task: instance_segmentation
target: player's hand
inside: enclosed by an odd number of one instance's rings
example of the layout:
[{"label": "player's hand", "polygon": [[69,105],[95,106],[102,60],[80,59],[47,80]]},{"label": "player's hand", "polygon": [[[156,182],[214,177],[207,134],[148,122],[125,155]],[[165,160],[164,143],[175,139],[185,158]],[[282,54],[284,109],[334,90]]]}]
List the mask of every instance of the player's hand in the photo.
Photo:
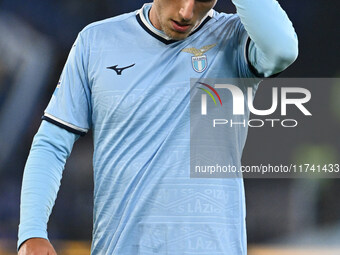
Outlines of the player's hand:
[{"label": "player's hand", "polygon": [[50,242],[46,239],[40,238],[33,238],[26,240],[21,246],[19,250],[18,255],[57,255],[57,254]]}]

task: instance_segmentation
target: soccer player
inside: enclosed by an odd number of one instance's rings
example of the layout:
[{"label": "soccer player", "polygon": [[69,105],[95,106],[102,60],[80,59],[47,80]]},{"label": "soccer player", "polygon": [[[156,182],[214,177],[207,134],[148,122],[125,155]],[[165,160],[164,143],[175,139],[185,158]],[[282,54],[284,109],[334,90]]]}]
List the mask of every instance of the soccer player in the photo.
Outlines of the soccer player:
[{"label": "soccer player", "polygon": [[[80,32],[71,50],[57,87],[44,114],[42,123],[36,135],[25,167],[21,198],[21,213],[18,244],[19,254],[56,254],[47,237],[47,222],[56,198],[65,162],[71,152],[74,142],[89,130],[93,129],[94,149],[93,161],[94,171],[94,210],[92,254],[129,255],[134,254],[147,255],[216,254],[246,255],[245,200],[242,178],[213,179],[202,179],[190,178],[190,129],[200,128],[190,125],[190,78],[254,78],[254,89],[259,80],[255,77],[269,77],[282,71],[295,61],[298,53],[298,41],[293,27],[286,14],[275,0],[233,0],[238,14],[219,13],[213,10],[216,0],[154,0],[152,4],[145,4],[140,10],[91,24]],[[226,137],[228,152],[226,157],[230,164],[239,166],[247,129]]]}]

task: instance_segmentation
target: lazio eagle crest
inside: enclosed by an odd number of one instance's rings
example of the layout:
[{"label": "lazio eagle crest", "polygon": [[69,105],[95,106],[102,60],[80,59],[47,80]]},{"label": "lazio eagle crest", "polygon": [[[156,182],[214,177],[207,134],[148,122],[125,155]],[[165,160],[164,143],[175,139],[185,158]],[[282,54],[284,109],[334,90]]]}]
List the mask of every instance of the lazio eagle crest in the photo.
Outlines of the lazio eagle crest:
[{"label": "lazio eagle crest", "polygon": [[192,57],[192,65],[194,70],[199,73],[204,72],[208,65],[207,60],[207,56],[203,53],[205,53],[211,49],[216,46],[216,44],[212,44],[210,45],[206,45],[199,49],[193,48],[186,48],[181,51],[185,52],[195,55],[193,56]]}]

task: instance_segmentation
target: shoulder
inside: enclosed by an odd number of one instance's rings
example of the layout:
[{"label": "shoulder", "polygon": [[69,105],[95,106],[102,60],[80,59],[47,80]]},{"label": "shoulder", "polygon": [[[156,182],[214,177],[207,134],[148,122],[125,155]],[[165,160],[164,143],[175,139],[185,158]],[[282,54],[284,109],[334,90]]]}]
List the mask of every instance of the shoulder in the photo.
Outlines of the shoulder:
[{"label": "shoulder", "polygon": [[135,12],[132,12],[113,17],[98,21],[92,23],[83,28],[80,32],[80,36],[84,38],[87,41],[93,39],[99,40],[102,36],[107,36],[111,35],[113,36],[125,31],[130,28],[131,29],[136,23],[136,15],[137,11],[133,11]]},{"label": "shoulder", "polygon": [[236,13],[228,13],[218,12],[214,10],[214,13],[212,18],[215,22],[218,25],[231,26],[235,27],[242,26],[241,20],[238,14]]},{"label": "shoulder", "polygon": [[217,21],[224,21],[224,22],[228,21],[228,22],[240,20],[239,15],[236,13],[229,13],[219,12],[215,10],[214,9],[212,18],[216,20]]},{"label": "shoulder", "polygon": [[206,33],[216,35],[217,39],[224,41],[228,39],[234,38],[236,39],[240,36],[244,34],[245,29],[238,14],[230,13],[224,13],[222,12],[220,13],[214,10],[213,14],[211,18],[207,24],[206,29],[202,32],[208,32]]}]

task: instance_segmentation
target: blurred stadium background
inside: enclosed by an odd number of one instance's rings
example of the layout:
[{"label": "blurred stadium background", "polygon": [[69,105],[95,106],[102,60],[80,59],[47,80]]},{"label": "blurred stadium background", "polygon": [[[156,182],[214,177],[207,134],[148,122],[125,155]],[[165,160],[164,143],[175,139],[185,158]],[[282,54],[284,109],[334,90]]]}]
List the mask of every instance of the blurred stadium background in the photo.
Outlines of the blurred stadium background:
[{"label": "blurred stadium background", "polygon": [[[0,0],[0,254],[16,254],[17,227],[19,222],[20,189],[24,165],[32,139],[40,123],[40,118],[55,87],[69,50],[79,31],[88,23],[140,8],[145,1],[137,0],[114,1],[104,0],[91,1],[85,0],[32,0],[28,1],[10,0]],[[249,251],[249,255],[318,254],[340,254],[340,179],[246,179],[247,216]],[[322,117],[306,127],[285,133],[282,129],[250,129],[243,159],[245,165],[264,163],[283,164],[288,162],[329,163],[340,163],[340,82],[334,79],[331,85],[318,88],[310,103]],[[60,191],[49,224],[49,237],[56,246],[59,254],[89,254],[92,226],[92,193],[93,185],[91,156],[92,150],[91,133],[77,142],[66,167]],[[298,33],[300,45],[300,55],[296,63],[280,76],[282,77],[310,77],[338,78],[340,73],[339,60],[339,2],[332,0],[281,0],[280,3],[288,13]],[[215,9],[228,12],[234,12],[234,6],[228,0],[219,0]]]}]

